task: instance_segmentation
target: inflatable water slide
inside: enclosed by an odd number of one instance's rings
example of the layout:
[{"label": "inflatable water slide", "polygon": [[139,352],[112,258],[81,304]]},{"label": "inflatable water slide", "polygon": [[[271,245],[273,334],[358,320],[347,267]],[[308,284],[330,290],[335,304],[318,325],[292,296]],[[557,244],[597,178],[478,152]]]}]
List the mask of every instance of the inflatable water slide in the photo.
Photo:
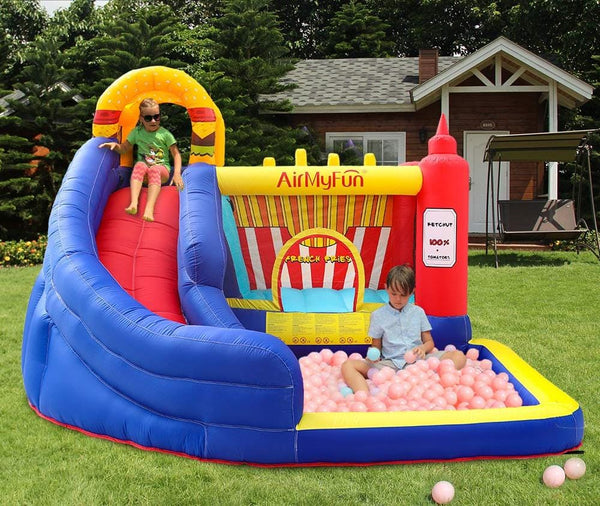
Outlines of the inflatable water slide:
[{"label": "inflatable water slide", "polygon": [[[22,368],[26,395],[33,410],[48,421],[94,436],[143,448],[205,460],[271,465],[336,465],[517,457],[560,453],[579,447],[584,434],[581,407],[502,344],[486,339],[473,339],[466,306],[468,169],[441,119],[438,134],[430,143],[430,155],[418,163],[394,167],[377,166],[369,156],[361,167],[340,167],[334,158],[328,166],[309,168],[300,153],[294,167],[277,167],[271,160],[262,167],[224,167],[224,127],[222,117],[206,91],[186,73],[162,67],[150,67],[129,72],[114,82],[98,100],[93,136],[76,154],[63,181],[50,217],[46,257],[30,297],[23,337]],[[364,353],[370,343],[366,334],[370,312],[385,302],[385,271],[400,262],[414,265],[419,282],[415,299],[428,313],[437,346],[474,347],[514,384],[524,402],[521,407],[497,409],[342,413],[305,411],[300,357],[323,348]],[[162,187],[152,224],[125,213],[131,160],[97,146],[109,139],[123,139],[137,122],[139,101],[149,96],[188,108],[192,132],[190,161],[183,172],[184,190]]]}]

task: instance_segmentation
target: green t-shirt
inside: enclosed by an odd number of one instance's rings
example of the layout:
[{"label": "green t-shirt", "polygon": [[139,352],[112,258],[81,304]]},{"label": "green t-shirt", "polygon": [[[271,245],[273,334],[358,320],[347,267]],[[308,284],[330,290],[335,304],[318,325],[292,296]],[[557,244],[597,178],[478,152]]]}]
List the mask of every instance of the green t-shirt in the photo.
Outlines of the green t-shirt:
[{"label": "green t-shirt", "polygon": [[174,137],[166,128],[160,127],[154,132],[149,132],[142,126],[138,125],[132,130],[127,138],[128,142],[133,145],[137,145],[137,151],[136,162],[143,161],[149,165],[154,165],[158,164],[163,165],[170,170],[169,148],[177,142]]}]

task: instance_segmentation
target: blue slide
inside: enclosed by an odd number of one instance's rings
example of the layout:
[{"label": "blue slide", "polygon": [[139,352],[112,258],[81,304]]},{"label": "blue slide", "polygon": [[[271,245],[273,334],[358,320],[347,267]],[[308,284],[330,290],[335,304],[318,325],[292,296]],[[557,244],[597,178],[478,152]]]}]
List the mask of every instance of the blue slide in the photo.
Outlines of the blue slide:
[{"label": "blue slide", "polygon": [[77,153],[65,177],[50,217],[48,244],[44,264],[33,289],[27,311],[22,352],[22,369],[28,402],[39,415],[61,425],[136,446],[204,459],[270,464],[297,462],[296,427],[302,415],[303,389],[298,361],[287,346],[271,335],[244,329],[230,310],[222,293],[228,252],[222,228],[221,199],[214,166],[198,163],[189,166],[183,173],[185,188],[179,197],[178,278],[178,289],[187,325],[165,319],[147,309],[127,293],[99,260],[96,236],[110,195],[124,183],[117,155],[98,146],[105,138],[92,138]]}]

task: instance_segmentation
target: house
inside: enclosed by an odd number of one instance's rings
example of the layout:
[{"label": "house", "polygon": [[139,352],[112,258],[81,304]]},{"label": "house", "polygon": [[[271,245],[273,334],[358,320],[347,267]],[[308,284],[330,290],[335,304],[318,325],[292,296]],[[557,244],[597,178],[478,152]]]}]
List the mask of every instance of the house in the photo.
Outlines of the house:
[{"label": "house", "polygon": [[[446,115],[451,133],[457,140],[459,153],[469,162],[471,183],[469,229],[471,233],[484,232],[487,177],[487,163],[482,162],[485,148],[490,135],[551,131],[557,131],[559,107],[572,109],[591,99],[593,90],[591,86],[504,37],[500,37],[466,57],[440,57],[437,50],[421,50],[419,57],[300,60],[284,80],[297,86],[279,94],[275,98],[290,100],[294,109],[286,114],[289,122],[296,127],[305,126],[318,137],[318,141],[331,153],[353,145],[360,153],[373,151],[379,163],[393,165],[423,158],[427,153],[427,140],[434,134],[441,112]],[[539,198],[556,198],[558,190],[556,163],[550,163],[547,175],[544,164],[536,162],[514,163],[504,169],[498,198],[524,200]]]}]

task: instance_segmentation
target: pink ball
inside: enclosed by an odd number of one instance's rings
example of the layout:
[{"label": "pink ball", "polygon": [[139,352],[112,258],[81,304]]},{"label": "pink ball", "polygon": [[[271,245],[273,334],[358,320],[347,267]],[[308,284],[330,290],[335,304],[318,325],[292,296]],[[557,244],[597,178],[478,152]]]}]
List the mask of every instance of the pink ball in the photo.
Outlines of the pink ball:
[{"label": "pink ball", "polygon": [[386,375],[384,371],[382,370],[377,370],[373,375],[371,379],[375,385],[381,385],[387,380]]},{"label": "pink ball", "polygon": [[361,354],[357,352],[353,352],[348,358],[351,360],[362,360],[363,358]]},{"label": "pink ball", "polygon": [[454,390],[448,389],[443,394],[444,398],[449,405],[455,406],[458,402],[458,398],[457,394]]},{"label": "pink ball", "polygon": [[451,502],[454,497],[455,491],[453,485],[447,481],[438,481],[434,486],[431,493],[432,498],[436,504],[447,504]]},{"label": "pink ball", "polygon": [[545,485],[550,488],[558,488],[564,483],[565,479],[565,471],[560,466],[556,465],[551,465],[545,469],[544,473],[542,478]]},{"label": "pink ball", "polygon": [[348,356],[346,352],[342,350],[339,350],[334,353],[331,363],[335,366],[341,366],[348,358]]},{"label": "pink ball", "polygon": [[586,465],[584,461],[580,458],[576,457],[572,457],[565,462],[564,469],[566,476],[570,479],[579,479],[585,474],[586,470]]},{"label": "pink ball", "polygon": [[334,354],[332,350],[325,348],[320,351],[320,354],[323,362],[330,364],[332,358]]},{"label": "pink ball", "polygon": [[440,359],[437,357],[430,357],[428,358],[427,359],[427,363],[430,370],[435,371],[437,370],[440,364]]},{"label": "pink ball", "polygon": [[374,412],[383,412],[387,411],[387,407],[384,402],[377,400],[376,399],[369,407],[369,411]]},{"label": "pink ball", "polygon": [[362,402],[354,401],[349,406],[350,411],[357,412],[367,412],[367,408],[366,404]]},{"label": "pink ball", "polygon": [[457,394],[458,400],[460,403],[464,403],[464,402],[468,403],[474,396],[474,392],[472,388],[468,386],[462,386],[457,389]]},{"label": "pink ball", "polygon": [[482,409],[486,406],[486,401],[480,396],[476,395],[470,400],[469,404],[469,408],[472,409]]},{"label": "pink ball", "polygon": [[457,374],[452,372],[445,372],[440,375],[440,381],[442,386],[444,387],[448,387],[456,385],[458,383],[459,379]]},{"label": "pink ball", "polygon": [[463,372],[460,377],[459,381],[461,385],[472,386],[474,385],[475,381],[475,379],[473,375],[469,373]]},{"label": "pink ball", "polygon": [[307,357],[310,362],[315,363],[319,363],[323,360],[322,359],[321,355],[317,352],[311,352]]},{"label": "pink ball", "polygon": [[523,402],[521,398],[518,393],[510,393],[506,398],[505,403],[507,407],[518,407],[522,406]]},{"label": "pink ball", "polygon": [[414,361],[415,363],[416,358],[415,354],[411,351],[407,351],[404,356],[404,360],[409,364],[412,364]]},{"label": "pink ball", "polygon": [[449,351],[456,351],[456,346],[451,344],[449,344],[445,347],[444,351],[448,352]]},{"label": "pink ball", "polygon": [[491,385],[494,390],[497,391],[503,389],[506,385],[508,381],[508,380],[503,377],[499,376],[496,376],[492,381]]},{"label": "pink ball", "polygon": [[488,400],[493,398],[494,393],[493,389],[489,386],[488,385],[484,385],[482,386],[476,390],[476,393],[483,398],[483,399]]},{"label": "pink ball", "polygon": [[479,364],[482,370],[488,370],[492,369],[492,364],[491,360],[487,359],[482,359]]},{"label": "pink ball", "polygon": [[398,399],[402,397],[404,392],[404,389],[401,384],[397,383],[394,383],[389,387],[388,392],[388,396],[392,399]]},{"label": "pink ball", "polygon": [[469,348],[471,349],[467,350],[466,355],[467,359],[476,360],[478,360],[479,356],[479,350],[476,348]]},{"label": "pink ball", "polygon": [[362,403],[366,402],[366,401],[368,397],[368,393],[364,391],[360,390],[356,392],[355,391],[354,398],[355,400]]}]

